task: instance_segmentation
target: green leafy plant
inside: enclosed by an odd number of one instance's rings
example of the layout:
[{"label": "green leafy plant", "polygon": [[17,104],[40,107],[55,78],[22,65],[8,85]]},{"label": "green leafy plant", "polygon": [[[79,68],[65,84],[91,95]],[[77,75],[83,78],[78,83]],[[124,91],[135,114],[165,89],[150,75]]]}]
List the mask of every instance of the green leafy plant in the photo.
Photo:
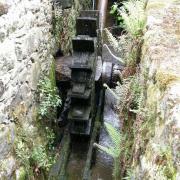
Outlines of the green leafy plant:
[{"label": "green leafy plant", "polygon": [[114,3],[111,8],[110,13],[110,14],[114,14],[117,13],[118,7],[118,3]]},{"label": "green leafy plant", "polygon": [[168,179],[170,179],[175,180],[176,178],[177,171],[175,167],[173,162],[173,158],[172,151],[170,146],[160,146],[158,147],[160,152],[158,157],[156,161],[156,164],[158,164],[163,173],[164,176]]},{"label": "green leafy plant", "polygon": [[28,147],[26,143],[24,143],[21,139],[20,141],[16,141],[16,147],[15,151],[17,158],[22,165],[26,168],[26,172],[28,172],[30,168],[30,161],[29,163],[30,156],[30,152]]},{"label": "green leafy plant", "polygon": [[144,27],[145,29],[146,18],[144,10],[145,6],[145,0],[131,0],[127,1],[121,2],[121,6],[119,6],[119,3],[115,3],[112,7],[110,13],[115,15],[119,22],[121,22],[120,25],[124,30],[122,35],[117,39],[114,37],[108,29],[105,29],[105,33],[109,41],[110,45],[112,45],[115,51],[117,51],[120,57],[120,61],[124,64],[129,67],[135,67],[139,61],[140,59],[140,53],[142,42],[142,38]]},{"label": "green leafy plant", "polygon": [[59,43],[60,38],[60,34],[59,34],[62,28],[63,18],[63,11],[61,7],[56,3],[54,3],[53,18],[52,25],[53,23],[53,34],[56,42]]},{"label": "green leafy plant", "polygon": [[33,148],[32,154],[31,157],[32,161],[36,168],[40,169],[44,169],[44,170],[48,171],[51,166],[52,166],[53,162],[50,160],[52,160],[47,153],[45,146],[41,145],[38,146]]},{"label": "green leafy plant", "polygon": [[46,134],[47,142],[47,146],[48,150],[51,150],[49,151],[54,150],[54,146],[55,134],[52,129],[51,129],[48,127],[44,128],[46,129]]},{"label": "green leafy plant", "polygon": [[19,165],[23,167],[25,171],[26,176],[29,178],[31,176],[32,176],[33,172],[31,166],[30,160],[31,154],[31,148],[33,145],[32,140],[28,135],[27,136],[28,132],[25,132],[22,127],[18,127],[17,130],[17,135],[15,141],[15,147],[14,145],[15,154],[17,158]]},{"label": "green leafy plant", "polygon": [[133,175],[133,171],[131,169],[127,169],[126,177],[122,178],[124,180],[130,180],[134,179]]},{"label": "green leafy plant", "polygon": [[116,87],[115,92],[117,95],[119,102],[119,108],[118,108],[120,113],[124,112],[123,111],[127,112],[130,111],[136,113],[140,110],[143,99],[144,98],[143,93],[143,88],[139,81],[140,81],[138,76],[130,76],[129,78],[123,79],[122,84],[118,82]]},{"label": "green leafy plant", "polygon": [[120,155],[122,164],[118,165],[121,167],[121,175],[124,176],[125,174],[125,179],[131,179],[133,173],[127,170],[132,168],[131,166],[134,162],[139,156],[139,149],[141,128],[140,127],[144,120],[145,115],[145,110],[144,105],[145,101],[144,92],[144,84],[142,84],[142,78],[139,72],[138,63],[139,65],[141,54],[141,48],[143,41],[142,37],[146,22],[145,9],[145,0],[128,0],[126,1],[119,1],[113,5],[110,13],[116,16],[119,26],[124,29],[121,36],[117,38],[113,36],[111,32],[107,29],[104,31],[109,42],[109,43],[119,55],[122,61],[125,66],[123,70],[120,75],[122,83],[118,83],[115,92],[117,94],[119,102],[118,110],[121,117],[122,128],[121,147],[121,151]]},{"label": "green leafy plant", "polygon": [[118,39],[115,37],[113,35],[106,27],[104,30],[104,35],[107,39],[109,43],[113,48],[119,55],[118,58],[116,58],[119,62],[128,67],[134,67],[136,66],[140,56],[140,50],[142,42],[141,38],[135,39],[127,33],[128,34],[122,34]]},{"label": "green leafy plant", "polygon": [[105,123],[105,126],[108,133],[111,138],[113,145],[108,147],[105,147],[96,143],[94,143],[94,146],[98,148],[99,150],[103,151],[109,155],[113,158],[114,165],[113,176],[115,180],[118,180],[119,179],[119,175],[120,161],[119,156],[120,158],[121,150],[122,150],[120,146],[121,142],[121,135],[118,131],[118,130],[114,128],[111,124]]},{"label": "green leafy plant", "polygon": [[[20,133],[18,132],[17,138],[15,142],[15,153],[20,166],[23,166],[26,172],[27,177],[28,179],[33,177],[37,175],[36,173],[39,172],[47,173],[52,165],[55,161],[55,157],[54,148],[52,143],[54,138],[54,134],[48,129],[47,142],[47,143],[39,145],[35,144],[32,139],[26,136],[24,131],[19,129]],[[23,133],[24,135],[21,134]]]},{"label": "green leafy plant", "polygon": [[61,105],[61,99],[57,94],[57,88],[56,88],[48,77],[44,77],[44,79],[42,80],[40,80],[39,85],[40,104],[39,111],[39,115],[42,117],[47,117],[54,113],[55,113],[57,107]]},{"label": "green leafy plant", "polygon": [[123,20],[123,24],[122,25],[126,32],[130,33],[131,36],[135,38],[142,36],[143,30],[145,26],[146,21],[146,17],[144,12],[145,4],[145,0],[130,0],[122,3],[123,6],[119,7],[121,8],[117,8],[118,14]]}]

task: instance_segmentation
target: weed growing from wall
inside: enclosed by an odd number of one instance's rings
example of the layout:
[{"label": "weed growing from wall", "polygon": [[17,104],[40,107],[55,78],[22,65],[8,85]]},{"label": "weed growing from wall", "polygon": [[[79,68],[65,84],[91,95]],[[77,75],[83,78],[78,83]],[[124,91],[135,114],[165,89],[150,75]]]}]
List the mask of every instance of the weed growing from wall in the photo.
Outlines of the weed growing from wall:
[{"label": "weed growing from wall", "polygon": [[44,174],[46,176],[50,168],[55,162],[55,153],[53,144],[54,142],[55,136],[52,130],[50,130],[47,126],[46,128],[45,139],[46,139],[45,143],[42,143],[34,142],[34,138],[29,135],[33,133],[30,129],[26,130],[19,125],[17,129],[17,135],[14,148],[15,152],[18,162],[19,166],[24,168],[26,173],[25,178],[27,179],[31,179],[37,177],[37,179],[40,175]]},{"label": "weed growing from wall", "polygon": [[39,112],[40,118],[45,118],[49,119],[53,118],[55,113],[56,113],[56,108],[61,105],[61,99],[57,93],[57,89],[53,84],[49,78],[45,76],[44,79],[40,80],[39,83]]},{"label": "weed growing from wall", "polygon": [[138,129],[144,120],[145,118],[146,111],[144,108],[145,99],[144,92],[145,87],[144,86],[138,65],[140,61],[141,52],[141,48],[143,41],[143,37],[142,39],[144,28],[145,28],[146,18],[144,8],[145,10],[145,0],[130,0],[116,3],[112,6],[111,14],[114,14],[117,18],[118,22],[120,22],[120,26],[124,29],[121,36],[117,38],[113,37],[111,33],[108,29],[105,29],[105,34],[110,43],[114,48],[115,51],[117,51],[125,66],[121,73],[121,77],[122,83],[118,83],[118,84],[115,90],[119,100],[119,104],[118,108],[121,119],[123,137],[121,142],[121,146],[122,150],[120,160],[121,158],[121,177],[126,176],[127,178],[132,176],[131,166],[134,160],[134,156],[139,157],[139,149],[137,150],[136,142],[139,147],[140,140],[139,142],[140,135]]},{"label": "weed growing from wall", "polygon": [[[47,122],[41,120],[51,120],[56,117],[56,110],[57,106],[59,106],[61,102],[60,98],[57,94],[57,90],[55,86],[55,83],[52,77],[53,75],[50,70],[50,78],[45,77],[42,81],[41,79],[38,86],[39,88],[39,106],[38,115],[34,112],[37,119],[36,121],[36,126],[33,126],[33,124],[29,124],[28,120],[26,117],[27,108],[23,104],[19,105],[12,113],[12,117],[17,125],[16,138],[15,142],[14,151],[18,161],[18,166],[23,168],[26,173],[25,177],[28,179],[39,178],[40,175],[46,176],[51,166],[55,160],[55,151],[54,144],[55,134],[51,128],[47,127]],[[49,121],[48,122],[48,126],[50,126]],[[40,117],[41,121],[38,121]]]},{"label": "weed growing from wall", "polygon": [[53,35],[55,39],[57,47],[61,49],[64,54],[68,54],[72,52],[72,39],[75,35],[76,31],[75,33],[76,17],[78,16],[79,12],[81,9],[85,9],[86,10],[90,8],[91,2],[90,0],[74,0],[71,8],[65,9],[63,9],[58,1],[57,2],[53,4],[54,11],[53,12]]},{"label": "weed growing from wall", "polygon": [[53,6],[54,7],[53,14],[53,22],[52,20],[53,28],[53,35],[55,39],[55,42],[58,44],[60,40],[60,36],[59,32],[60,33],[63,26],[63,11],[61,6],[60,6],[56,3],[54,3]]},{"label": "weed growing from wall", "polygon": [[134,139],[136,136],[136,129],[135,127],[136,123],[135,119],[138,117],[140,121],[142,117],[137,115],[141,110],[144,98],[142,94],[143,90],[143,87],[141,83],[140,84],[140,79],[139,74],[137,74],[133,76],[130,76],[122,81],[122,84],[118,83],[118,85],[115,90],[116,93],[119,98],[119,104],[118,109],[119,111],[122,128],[123,133],[122,131],[123,136],[120,149],[121,148],[123,147],[123,150],[121,154],[121,174],[123,177],[125,173],[126,175],[126,169],[129,169],[132,162],[133,157],[134,145]]},{"label": "weed growing from wall", "polygon": [[113,14],[115,14],[118,20],[121,20],[120,26],[132,37],[135,39],[139,38],[137,37],[142,37],[146,21],[146,17],[144,12],[145,6],[145,0],[128,0],[130,1],[125,1],[121,3],[116,3],[113,5],[110,13]]}]

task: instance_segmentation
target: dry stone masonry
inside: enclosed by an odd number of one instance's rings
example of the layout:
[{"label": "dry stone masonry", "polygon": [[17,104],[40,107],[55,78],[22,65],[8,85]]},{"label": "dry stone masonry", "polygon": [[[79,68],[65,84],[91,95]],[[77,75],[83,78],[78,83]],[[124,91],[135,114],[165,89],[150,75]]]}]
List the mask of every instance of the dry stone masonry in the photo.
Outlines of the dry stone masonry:
[{"label": "dry stone masonry", "polygon": [[63,11],[61,7],[63,1],[59,0],[0,0],[0,179],[10,179],[15,176],[18,177],[21,168],[17,160],[14,149],[17,137],[18,127],[20,123],[22,128],[26,133],[26,135],[33,139],[35,143],[39,144],[43,143],[42,135],[39,135],[39,130],[37,124],[37,108],[36,98],[37,86],[41,74],[47,74],[51,66],[54,59],[53,56],[59,47],[59,45],[63,52],[69,52],[70,47],[72,46],[67,43],[70,42],[74,32],[75,20],[79,10],[88,6],[90,1],[88,0],[82,0],[68,1],[69,5]]},{"label": "dry stone masonry", "polygon": [[6,178],[9,179],[17,167],[16,161],[13,155],[13,151],[14,141],[16,137],[16,121],[21,121],[25,129],[35,131],[37,130],[32,124],[36,117],[36,112],[35,93],[41,72],[47,72],[53,60],[52,52],[53,44],[54,44],[52,36],[52,6],[50,0],[0,0],[0,179]]}]

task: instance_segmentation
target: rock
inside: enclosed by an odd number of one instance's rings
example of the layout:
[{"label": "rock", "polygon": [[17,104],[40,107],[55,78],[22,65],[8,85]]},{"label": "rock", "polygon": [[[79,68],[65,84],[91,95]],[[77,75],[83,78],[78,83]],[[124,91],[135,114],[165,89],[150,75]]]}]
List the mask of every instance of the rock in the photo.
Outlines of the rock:
[{"label": "rock", "polygon": [[8,10],[8,8],[7,4],[1,3],[0,1],[0,16],[4,14],[7,14]]},{"label": "rock", "polygon": [[[16,126],[12,122],[21,122],[23,128],[25,123],[29,124],[29,128],[36,121],[37,113],[33,113],[36,107],[35,96],[35,92],[40,75],[42,72],[41,65],[47,73],[52,62],[52,58],[48,58],[53,55],[51,47],[54,43],[53,37],[51,32],[52,24],[51,25],[52,17],[52,6],[49,0],[42,0],[44,1],[36,0],[27,1],[15,0],[0,0],[0,179],[10,179],[16,168],[15,160],[11,157],[14,153],[13,147],[16,136],[15,131]],[[34,132],[29,134],[29,136],[36,137],[40,139],[43,137],[38,137],[38,131],[36,126],[36,136],[34,136]]]},{"label": "rock", "polygon": [[[4,167],[2,167],[0,162],[0,179],[10,179],[10,175],[19,167],[15,167],[15,160],[13,161],[11,157],[14,153],[13,148],[13,142],[16,135],[14,130],[18,123],[22,123],[22,127],[32,130],[32,126],[34,126],[33,131],[29,135],[30,138],[34,139],[33,145],[37,143],[37,138],[39,143],[43,143],[42,136],[39,135],[37,121],[37,113],[36,94],[37,86],[41,74],[48,74],[52,61],[54,60],[53,56],[58,47],[55,38],[52,32],[53,28],[52,22],[53,18],[53,12],[51,0],[0,0],[0,160],[2,160]],[[72,31],[74,28],[74,20],[72,25],[70,21],[65,30],[68,35],[64,38],[69,39],[72,35]],[[79,8],[76,4],[72,9],[68,9],[67,17],[75,19],[76,16],[69,16],[69,13],[74,14],[77,12],[74,7]],[[21,173],[21,168],[16,172],[18,177]],[[63,23],[67,25],[66,18]],[[11,122],[19,122],[15,125]],[[66,42],[62,45],[65,46]],[[55,35],[59,37],[59,34]],[[69,51],[69,48],[65,48]]]},{"label": "rock", "polygon": [[0,128],[0,145],[1,143],[0,148],[0,160],[1,160],[6,156],[7,156],[10,150],[11,150],[14,143],[15,136],[14,125],[12,124],[10,125],[1,125]]},{"label": "rock", "polygon": [[[1,167],[2,167],[0,171],[0,179],[11,179],[12,175],[15,170],[16,166],[16,161],[14,157],[12,156],[7,157],[5,160],[0,161]],[[3,172],[2,170],[3,168]]]}]

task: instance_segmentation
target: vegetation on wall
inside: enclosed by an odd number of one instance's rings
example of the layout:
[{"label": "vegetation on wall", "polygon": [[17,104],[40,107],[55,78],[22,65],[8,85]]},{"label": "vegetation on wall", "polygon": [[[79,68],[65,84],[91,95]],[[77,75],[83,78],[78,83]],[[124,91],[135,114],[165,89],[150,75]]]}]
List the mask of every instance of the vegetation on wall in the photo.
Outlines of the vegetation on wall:
[{"label": "vegetation on wall", "polygon": [[[17,125],[16,132],[16,137],[14,147],[14,153],[17,158],[17,166],[19,173],[19,179],[23,180],[28,179],[46,179],[49,171],[51,167],[55,162],[56,157],[55,138],[56,138],[55,133],[56,133],[53,129],[52,122],[56,121],[57,116],[57,107],[61,106],[61,99],[59,95],[56,87],[55,76],[55,71],[54,62],[52,62],[49,72],[49,74],[43,74],[40,79],[38,85],[38,89],[36,95],[37,106],[34,110],[33,115],[36,125],[29,124],[27,119],[25,119],[27,111],[23,105],[23,104],[16,108],[12,113],[13,119]],[[89,6],[85,2],[81,3],[79,1],[75,1],[75,4],[69,9],[62,10],[62,7],[54,3],[53,20],[53,34],[56,42],[61,49],[65,54],[69,53],[71,46],[71,39],[75,33],[75,20],[79,10],[84,6]]]},{"label": "vegetation on wall", "polygon": [[60,97],[57,93],[57,88],[55,87],[50,79],[51,78],[49,78],[45,76],[43,80],[40,80],[39,85],[39,103],[40,101],[39,108],[39,112],[40,118],[47,118],[53,120],[51,119],[55,116],[57,107],[61,105],[61,101]]},{"label": "vegetation on wall", "polygon": [[145,0],[131,0],[129,1],[125,1],[121,3],[116,3],[116,4],[112,6],[111,14],[115,14],[120,21],[120,25],[124,30],[121,36],[117,39],[115,39],[107,29],[105,30],[110,43],[115,49],[119,54],[119,55],[124,62],[126,66],[131,67],[136,67],[136,65],[139,61],[140,55],[141,46],[143,41],[142,37],[143,33],[143,30],[145,26],[146,21],[146,17],[144,12],[145,4]]},{"label": "vegetation on wall", "polygon": [[[24,175],[24,179],[31,179],[36,177],[36,178],[44,176],[45,178],[47,175],[47,173],[52,165],[55,161],[55,155],[53,151],[50,151],[50,147],[52,149],[53,147],[52,140],[54,141],[54,138],[53,139],[48,139],[49,135],[50,132],[52,137],[55,137],[53,131],[46,127],[46,131],[42,138],[43,140],[44,138],[44,144],[41,140],[41,142],[35,142],[34,140],[38,141],[37,140],[37,137],[32,137],[32,134],[34,134],[33,130],[29,128],[25,130],[20,124],[17,130],[17,135],[14,148],[20,169],[26,173]],[[35,136],[37,135],[36,133]]]},{"label": "vegetation on wall", "polygon": [[146,21],[146,17],[144,12],[145,4],[145,0],[129,0],[118,4],[118,3],[112,6],[111,14],[115,14],[120,23],[120,26],[124,29],[121,36],[117,38],[114,37],[108,29],[105,29],[105,35],[114,49],[119,55],[124,65],[124,68],[120,75],[122,83],[118,83],[115,92],[118,98],[119,102],[118,111],[119,109],[120,118],[122,126],[122,133],[121,141],[119,149],[121,149],[120,160],[120,165],[119,170],[121,174],[121,177],[125,177],[125,179],[131,179],[133,175],[131,168],[136,155],[138,160],[139,155],[136,149],[136,144],[133,142],[138,142],[134,139],[138,138],[137,131],[140,126],[139,125],[144,118],[145,110],[143,110],[145,98],[144,93],[145,88],[144,85],[144,80],[140,74],[140,70],[139,65],[141,53],[141,46],[143,42],[143,32],[145,25]]},{"label": "vegetation on wall", "polygon": [[[149,168],[149,172],[153,171],[153,170],[157,172],[157,177],[153,177],[156,179],[160,178],[165,179],[176,179],[176,169],[173,163],[172,156],[172,150],[168,147],[162,148],[163,146],[158,147],[154,145],[155,150],[147,146],[155,135],[155,131],[157,120],[161,121],[161,117],[158,117],[157,97],[158,91],[165,91],[171,83],[172,83],[180,78],[170,72],[166,72],[159,70],[156,72],[155,79],[155,84],[151,85],[148,85],[148,91],[153,98],[151,100],[147,95],[147,81],[148,67],[140,67],[141,53],[141,48],[143,41],[143,33],[146,21],[144,10],[146,4],[146,0],[130,0],[117,3],[112,8],[111,13],[116,16],[120,25],[124,30],[118,39],[112,36],[111,32],[107,29],[105,29],[105,33],[108,38],[110,43],[118,53],[125,66],[120,75],[122,83],[118,83],[115,92],[119,101],[119,106],[118,108],[120,116],[120,120],[122,125],[122,134],[120,147],[121,151],[120,160],[120,166],[121,176],[125,179],[135,179],[137,176],[134,170],[138,167],[140,160],[140,155],[146,152],[146,156],[152,156],[147,158],[151,158],[150,162],[154,162],[154,164],[146,164],[147,168]],[[142,177],[148,179],[145,174]],[[155,155],[152,157],[153,152]],[[138,177],[140,177],[139,173]]]},{"label": "vegetation on wall", "polygon": [[54,146],[55,134],[52,128],[47,124],[45,120],[52,120],[56,118],[56,110],[57,106],[59,106],[61,101],[59,96],[57,94],[57,90],[50,79],[46,77],[42,80],[40,80],[39,87],[39,109],[36,116],[36,127],[23,122],[23,116],[26,112],[22,105],[13,112],[13,116],[16,121],[17,127],[15,144],[14,149],[17,159],[19,164],[20,170],[25,172],[25,176],[23,172],[24,179],[30,179],[33,177],[37,179],[41,177],[41,176],[46,177],[47,174],[50,168],[55,161],[55,150]]},{"label": "vegetation on wall", "polygon": [[88,10],[92,2],[89,0],[75,0],[71,8],[66,9],[62,9],[62,7],[58,2],[53,4],[54,9],[53,14],[53,35],[54,35],[57,46],[61,49],[64,54],[68,54],[71,53],[72,49],[72,39],[75,35],[76,32],[75,31],[76,18],[78,15],[80,10],[84,9]]},{"label": "vegetation on wall", "polygon": [[25,105],[21,104],[14,109],[12,113],[12,116],[16,124],[16,136],[14,148],[14,152],[17,158],[18,162],[17,167],[19,167],[19,174],[23,174],[22,175],[21,179],[34,179],[32,178],[38,179],[43,177],[47,178],[46,177],[50,168],[55,161],[56,155],[56,150],[54,146],[55,142],[55,132],[53,128],[52,124],[57,117],[56,113],[57,111],[57,107],[61,105],[61,99],[58,94],[57,87],[56,89],[55,77],[54,65],[53,61],[48,75],[43,75],[44,78],[39,81],[37,93],[37,106],[32,113],[33,114],[34,122],[36,124],[29,124],[27,116],[27,109]]}]

